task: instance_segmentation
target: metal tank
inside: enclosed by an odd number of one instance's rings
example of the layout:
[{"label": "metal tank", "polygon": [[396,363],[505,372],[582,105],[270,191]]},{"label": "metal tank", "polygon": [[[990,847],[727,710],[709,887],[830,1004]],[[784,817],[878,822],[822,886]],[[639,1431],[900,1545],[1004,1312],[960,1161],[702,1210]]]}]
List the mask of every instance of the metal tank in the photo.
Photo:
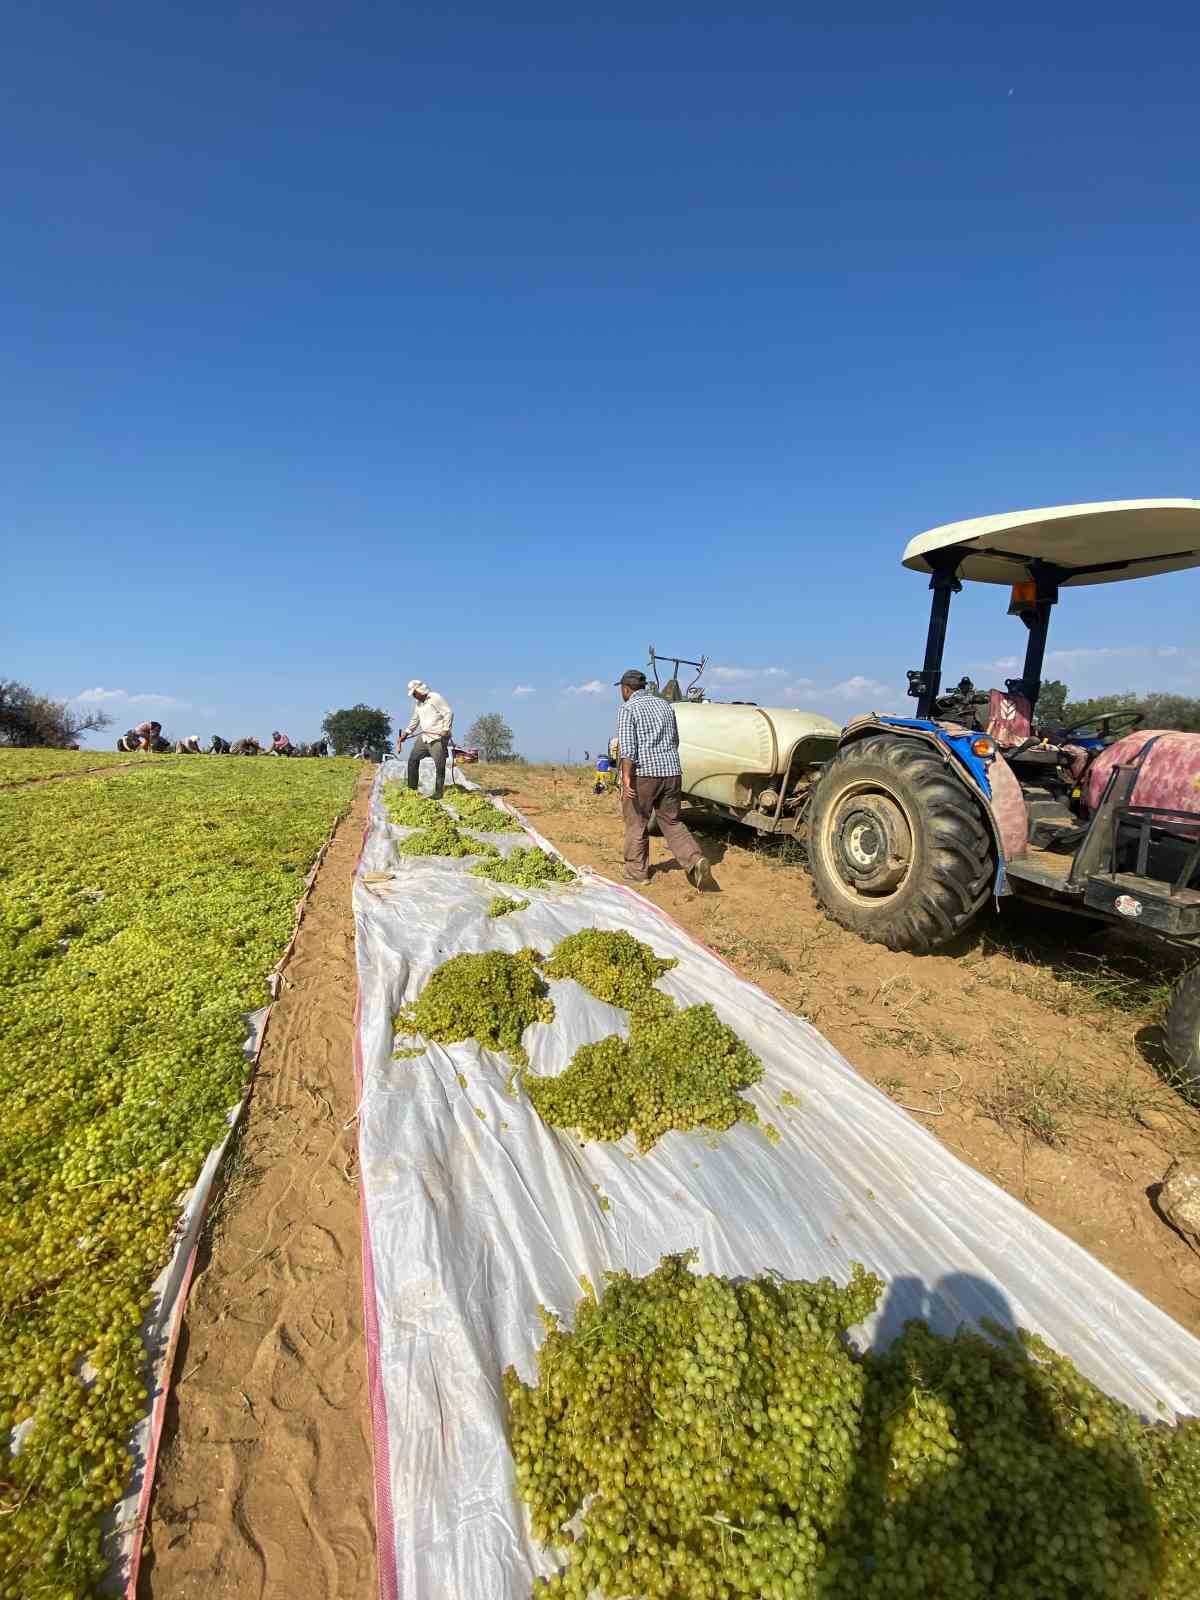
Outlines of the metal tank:
[{"label": "metal tank", "polygon": [[765,831],[795,831],[792,821],[801,808],[799,803],[815,770],[834,753],[840,733],[839,725],[827,717],[795,708],[701,702],[677,702],[675,709],[679,732],[679,750],[685,796],[693,803],[707,804]]}]

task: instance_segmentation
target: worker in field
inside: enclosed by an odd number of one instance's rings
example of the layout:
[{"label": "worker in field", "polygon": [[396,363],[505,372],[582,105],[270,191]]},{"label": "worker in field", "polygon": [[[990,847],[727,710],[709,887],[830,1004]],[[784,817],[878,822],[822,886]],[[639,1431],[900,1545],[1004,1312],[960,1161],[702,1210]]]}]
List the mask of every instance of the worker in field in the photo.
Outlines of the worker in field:
[{"label": "worker in field", "polygon": [[162,736],[161,724],[155,721],[146,721],[128,730],[117,742],[118,751],[146,751],[166,746]]},{"label": "worker in field", "polygon": [[708,892],[717,888],[710,865],[696,841],[680,819],[682,788],[676,717],[672,704],[648,691],[646,675],[638,669],[628,669],[618,681],[623,703],[617,727],[624,826],[624,877],[643,884],[649,880],[649,825],[655,815],[665,842],[684,869],[692,886]]},{"label": "worker in field", "polygon": [[294,753],[293,747],[289,737],[286,733],[277,730],[273,732],[272,738],[271,753],[276,755],[289,756]]},{"label": "worker in field", "polygon": [[202,753],[198,735],[191,735],[176,741],[176,753],[182,754],[187,753]]},{"label": "worker in field", "polygon": [[421,760],[428,756],[433,760],[435,768],[434,798],[440,798],[444,792],[445,773],[453,722],[453,712],[447,701],[421,680],[410,680],[407,687],[415,705],[412,717],[397,743],[398,753],[406,739],[416,734],[416,740],[409,754],[407,770],[407,783],[410,790],[418,790]]},{"label": "worker in field", "polygon": [[214,734],[209,749],[208,753],[217,754],[229,754],[231,749],[230,742],[220,736]]}]

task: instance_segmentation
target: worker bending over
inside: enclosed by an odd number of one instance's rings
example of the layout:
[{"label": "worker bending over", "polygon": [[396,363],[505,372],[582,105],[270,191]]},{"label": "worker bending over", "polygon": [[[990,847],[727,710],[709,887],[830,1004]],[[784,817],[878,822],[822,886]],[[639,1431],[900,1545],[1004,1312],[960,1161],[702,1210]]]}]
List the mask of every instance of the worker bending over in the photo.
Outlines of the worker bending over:
[{"label": "worker bending over", "polygon": [[427,684],[420,680],[410,680],[407,687],[415,703],[415,709],[407,727],[398,740],[398,751],[407,738],[415,734],[417,738],[408,757],[407,784],[410,790],[418,790],[420,765],[423,758],[429,756],[435,764],[434,798],[440,798],[444,792],[445,772],[453,721],[453,710],[442,696],[430,690]]},{"label": "worker bending over", "polygon": [[181,739],[176,742],[176,753],[180,754],[187,753],[202,753],[199,736],[194,734]]},{"label": "worker bending over", "polygon": [[161,748],[167,748],[166,741],[162,739],[161,723],[154,721],[146,721],[127,731],[117,742],[117,749],[121,751],[155,750]]},{"label": "worker bending over", "polygon": [[648,692],[645,673],[631,668],[619,679],[623,705],[618,717],[617,738],[619,746],[624,828],[624,877],[643,884],[649,880],[649,824],[656,814],[663,838],[694,887],[705,890],[717,889],[708,860],[680,818],[682,789],[676,718],[672,704]]}]

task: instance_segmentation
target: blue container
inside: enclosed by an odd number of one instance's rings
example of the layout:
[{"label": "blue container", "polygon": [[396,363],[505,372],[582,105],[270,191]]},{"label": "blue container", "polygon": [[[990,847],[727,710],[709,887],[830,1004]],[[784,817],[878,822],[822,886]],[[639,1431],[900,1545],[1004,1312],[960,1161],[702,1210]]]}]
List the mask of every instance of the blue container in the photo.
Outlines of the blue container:
[{"label": "blue container", "polygon": [[612,770],[612,764],[608,757],[599,757],[596,761],[596,770],[599,772],[607,772]]}]

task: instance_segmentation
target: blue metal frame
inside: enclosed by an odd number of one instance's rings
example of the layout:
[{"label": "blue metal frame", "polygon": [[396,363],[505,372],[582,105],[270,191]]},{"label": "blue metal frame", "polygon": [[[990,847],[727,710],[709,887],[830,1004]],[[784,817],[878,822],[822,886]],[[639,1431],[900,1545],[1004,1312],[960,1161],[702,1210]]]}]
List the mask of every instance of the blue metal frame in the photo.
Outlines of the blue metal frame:
[{"label": "blue metal frame", "polygon": [[992,793],[988,763],[976,755],[971,748],[972,741],[980,736],[975,733],[952,734],[942,725],[929,719],[909,718],[881,715],[877,721],[899,728],[908,728],[931,733],[946,746],[968,771],[990,801]]}]

